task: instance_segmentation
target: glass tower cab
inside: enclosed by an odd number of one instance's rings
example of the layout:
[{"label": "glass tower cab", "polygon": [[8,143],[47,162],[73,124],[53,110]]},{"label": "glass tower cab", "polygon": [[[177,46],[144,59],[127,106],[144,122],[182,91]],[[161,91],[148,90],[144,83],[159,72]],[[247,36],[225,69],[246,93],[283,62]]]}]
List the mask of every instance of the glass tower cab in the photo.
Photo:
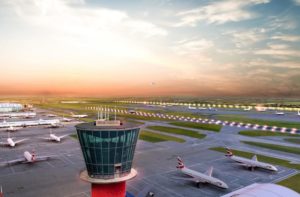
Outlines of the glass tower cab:
[{"label": "glass tower cab", "polygon": [[102,183],[123,181],[132,178],[136,175],[136,171],[132,167],[132,163],[134,156],[135,149],[139,134],[140,129],[137,124],[127,122],[123,123],[117,120],[106,120],[102,119],[94,122],[76,125],[76,129],[86,166],[85,174],[81,174],[81,178],[83,175],[87,181],[92,182]]}]

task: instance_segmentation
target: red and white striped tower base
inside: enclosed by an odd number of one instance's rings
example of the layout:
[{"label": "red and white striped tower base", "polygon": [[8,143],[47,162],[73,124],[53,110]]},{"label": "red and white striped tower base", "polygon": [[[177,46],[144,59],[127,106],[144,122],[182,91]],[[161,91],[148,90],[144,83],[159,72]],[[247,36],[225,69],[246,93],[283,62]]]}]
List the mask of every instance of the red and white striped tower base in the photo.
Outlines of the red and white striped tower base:
[{"label": "red and white striped tower base", "polygon": [[116,178],[110,179],[105,179],[93,178],[89,176],[86,170],[81,172],[79,177],[83,180],[91,183],[91,197],[125,197],[126,195],[126,181],[133,178],[137,175],[137,171],[131,168],[131,172],[127,175],[123,177]]}]

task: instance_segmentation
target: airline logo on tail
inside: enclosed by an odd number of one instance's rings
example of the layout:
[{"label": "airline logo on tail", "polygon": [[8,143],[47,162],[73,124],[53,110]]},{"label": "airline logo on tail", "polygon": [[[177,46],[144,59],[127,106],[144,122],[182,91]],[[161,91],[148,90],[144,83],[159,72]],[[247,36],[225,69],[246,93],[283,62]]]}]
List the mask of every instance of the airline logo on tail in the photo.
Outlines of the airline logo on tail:
[{"label": "airline logo on tail", "polygon": [[177,164],[176,168],[181,169],[185,168],[184,167],[184,164],[181,158],[179,157],[177,157],[178,162],[178,166]]},{"label": "airline logo on tail", "polygon": [[32,151],[32,155],[31,153],[32,157],[31,160],[34,161],[35,161],[35,156],[36,158],[35,151]]},{"label": "airline logo on tail", "polygon": [[228,148],[226,148],[227,155],[226,153],[225,156],[229,157],[233,156],[233,152]]}]

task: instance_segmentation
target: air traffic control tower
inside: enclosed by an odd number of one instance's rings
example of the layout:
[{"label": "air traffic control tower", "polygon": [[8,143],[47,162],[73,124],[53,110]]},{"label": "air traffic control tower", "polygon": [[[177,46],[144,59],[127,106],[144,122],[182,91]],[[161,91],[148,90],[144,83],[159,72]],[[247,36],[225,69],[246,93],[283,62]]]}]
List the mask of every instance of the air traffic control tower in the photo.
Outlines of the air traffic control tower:
[{"label": "air traffic control tower", "polygon": [[85,181],[92,183],[91,192],[91,197],[126,197],[126,181],[133,178],[137,175],[137,171],[131,167],[134,156],[135,149],[139,134],[140,128],[136,124],[127,122],[123,123],[118,120],[110,120],[106,118],[99,118],[95,122],[78,124],[76,128],[79,140],[86,166],[86,169],[80,173],[80,178]]}]

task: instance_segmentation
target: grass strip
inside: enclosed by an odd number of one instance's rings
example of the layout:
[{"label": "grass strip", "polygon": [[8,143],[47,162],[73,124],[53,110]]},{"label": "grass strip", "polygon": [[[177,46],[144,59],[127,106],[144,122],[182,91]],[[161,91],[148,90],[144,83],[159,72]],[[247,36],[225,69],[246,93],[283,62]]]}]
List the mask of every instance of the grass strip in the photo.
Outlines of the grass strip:
[{"label": "grass strip", "polygon": [[300,154],[300,148],[288,146],[284,146],[275,144],[264,143],[258,142],[244,141],[240,141],[242,142],[249,145],[256,146],[269,149],[285,152],[287,153]]},{"label": "grass strip", "polygon": [[189,137],[201,139],[205,137],[207,135],[199,133],[195,131],[189,130],[178,128],[162,126],[149,126],[146,128],[162,132],[175,134],[180,135],[188,136]]}]

